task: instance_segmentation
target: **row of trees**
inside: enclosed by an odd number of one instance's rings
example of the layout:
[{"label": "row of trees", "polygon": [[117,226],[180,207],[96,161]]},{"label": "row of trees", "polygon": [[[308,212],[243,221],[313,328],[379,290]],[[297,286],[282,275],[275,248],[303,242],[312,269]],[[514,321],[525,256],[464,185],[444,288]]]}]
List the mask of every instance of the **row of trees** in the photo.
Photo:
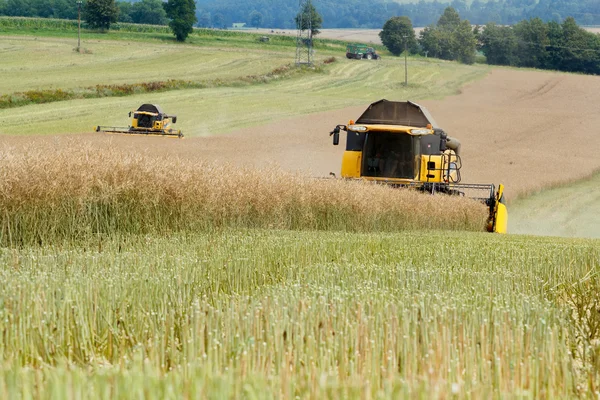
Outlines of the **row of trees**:
[{"label": "row of trees", "polygon": [[562,23],[551,21],[546,23],[539,18],[522,21],[513,26],[501,26],[490,22],[481,29],[477,27],[473,28],[469,21],[461,19],[459,13],[451,7],[447,7],[435,25],[431,25],[422,30],[417,41],[411,20],[406,16],[390,18],[384,25],[380,35],[381,40],[391,53],[399,56],[405,49],[414,54],[419,53],[428,56],[449,60],[456,60],[469,64],[474,63],[478,49],[484,54],[489,64],[537,68],[594,74],[600,74],[600,35],[591,33],[578,26],[574,18],[568,18]]},{"label": "row of trees", "polygon": [[[600,1],[596,0],[472,0],[432,1],[420,0],[402,4],[396,1],[382,0],[319,0],[317,6],[319,12],[324,18],[323,28],[379,28],[392,16],[401,15],[409,17],[415,26],[426,26],[436,23],[446,7],[450,6],[474,24],[485,24],[489,22],[500,24],[514,24],[524,19],[538,17],[545,21],[553,21],[562,22],[568,16],[574,16],[579,24],[600,25]],[[199,15],[206,14],[206,20],[211,21],[213,15],[218,15],[228,27],[234,22],[250,22],[247,17],[255,10],[263,16],[262,25],[274,28],[294,28],[294,16],[298,10],[298,0],[198,0]]]},{"label": "row of trees", "polygon": [[554,21],[544,23],[540,18],[533,18],[508,27],[497,25],[493,23],[485,25],[479,37],[480,48],[487,58],[488,63],[498,65],[505,65],[586,73],[591,74],[600,74],[600,35],[593,34],[579,27],[574,18],[568,18],[561,24]]},{"label": "row of trees", "polygon": [[133,3],[122,1],[115,2],[119,9],[118,18],[118,22],[134,23],[158,25],[168,25],[168,17],[163,4],[162,0],[143,0]]},{"label": "row of trees", "polygon": [[[89,0],[85,3],[84,16],[89,28],[108,30],[111,23],[118,21],[123,22],[143,23],[157,25],[163,25],[168,23],[179,41],[184,41],[193,28],[193,26],[197,21],[201,26],[204,21],[196,19],[194,0],[169,0],[166,4],[159,0],[142,0],[135,3],[121,2],[115,2],[115,0]],[[322,24],[322,18],[310,0],[305,5],[304,9],[298,12],[294,19],[296,26],[302,26],[302,29],[309,29],[308,21],[310,16],[311,23],[310,27],[312,35],[317,35]],[[248,16],[252,24],[257,27],[261,25],[262,15],[255,10]],[[222,22],[218,20],[214,22]]]},{"label": "row of trees", "polygon": [[399,55],[405,49],[413,54],[420,53],[424,55],[449,60],[456,60],[471,65],[475,60],[477,44],[477,35],[468,20],[461,20],[460,16],[454,8],[448,6],[435,25],[428,26],[421,33],[418,41],[411,21],[407,16],[393,17],[385,23],[379,35],[383,43],[392,54]]},{"label": "row of trees", "polygon": [[[142,0],[135,2],[109,0],[105,1],[88,0],[84,2],[83,13],[84,19],[88,22],[90,27],[104,29],[108,29],[111,23],[118,22],[136,23],[158,25],[168,25],[169,19],[163,0]],[[78,7],[75,0],[0,0],[0,15],[11,16],[35,17],[69,19],[78,19]],[[195,2],[192,13],[195,17]]]},{"label": "row of trees", "polygon": [[[569,16],[573,16],[577,23],[585,25],[600,25],[600,0],[476,0],[428,1],[422,0],[401,4],[395,1],[383,0],[318,0],[318,10],[324,21],[323,28],[380,28],[391,16],[400,15],[409,17],[415,26],[427,26],[436,22],[445,9],[449,5],[474,24],[485,24],[491,21],[502,25],[515,24],[522,20],[537,17],[546,22],[553,21],[561,23]],[[198,0],[196,15],[200,26],[209,27],[219,27],[230,26],[235,22],[245,22],[252,26],[260,25],[275,28],[295,28],[294,18],[298,11],[298,0]],[[0,15],[19,16],[32,16],[75,19],[78,13],[75,0],[0,0]],[[147,19],[142,13],[135,13],[131,10],[136,3],[131,0],[122,0],[117,3],[120,10],[120,19],[124,22],[136,22],[141,19],[144,24],[158,17],[154,14]]]},{"label": "row of trees", "polygon": [[[126,11],[127,18],[120,21],[156,24],[168,24],[178,41],[184,41],[192,31],[194,25],[197,21],[195,13],[195,4],[194,0],[169,0],[165,4],[160,0],[142,0],[134,4],[128,4]],[[93,29],[106,30],[110,29],[111,24],[117,22],[122,9],[114,0],[87,0],[84,5],[83,12],[83,18],[89,28]]]}]

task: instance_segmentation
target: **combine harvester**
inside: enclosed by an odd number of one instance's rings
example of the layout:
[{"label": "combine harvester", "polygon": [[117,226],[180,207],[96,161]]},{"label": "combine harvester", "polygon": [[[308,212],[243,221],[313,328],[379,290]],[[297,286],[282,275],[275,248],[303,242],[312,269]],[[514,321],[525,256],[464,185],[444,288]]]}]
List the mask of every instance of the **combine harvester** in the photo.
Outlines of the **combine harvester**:
[{"label": "combine harvester", "polygon": [[176,124],[177,116],[164,113],[158,105],[148,104],[144,104],[135,111],[130,111],[129,116],[132,120],[131,126],[126,127],[97,126],[93,129],[97,132],[102,132],[110,134],[117,134],[138,135],[183,138],[183,133],[179,130],[171,129],[171,122]]},{"label": "combine harvester", "polygon": [[396,187],[407,187],[434,194],[439,193],[470,197],[481,201],[487,205],[490,210],[486,228],[490,232],[506,233],[508,216],[503,194],[504,187],[501,183],[496,191],[494,184],[461,184],[460,170],[462,166],[460,155],[460,142],[448,136],[437,124],[425,108],[412,102],[397,102],[381,100],[370,105],[356,122],[351,121],[346,125],[337,125],[330,134],[333,138],[333,144],[338,146],[340,130],[347,131],[347,143],[342,162],[341,174],[342,178],[367,180]]}]

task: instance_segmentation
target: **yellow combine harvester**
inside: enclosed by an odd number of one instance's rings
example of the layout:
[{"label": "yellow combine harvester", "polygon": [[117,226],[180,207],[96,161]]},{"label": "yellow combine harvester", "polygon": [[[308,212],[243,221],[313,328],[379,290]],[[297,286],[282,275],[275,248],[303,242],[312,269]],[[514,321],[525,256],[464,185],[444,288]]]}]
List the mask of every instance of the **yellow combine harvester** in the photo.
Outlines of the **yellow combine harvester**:
[{"label": "yellow combine harvester", "polygon": [[130,127],[119,127],[99,126],[95,127],[95,132],[102,132],[110,134],[127,134],[136,135],[157,136],[183,138],[182,130],[176,130],[171,128],[171,123],[176,123],[178,116],[165,114],[158,105],[148,104],[144,104],[135,111],[131,111],[128,116],[133,119]]},{"label": "yellow combine harvester", "polygon": [[462,165],[460,154],[460,141],[450,137],[439,127],[425,108],[412,102],[397,102],[381,100],[370,105],[356,122],[350,121],[348,125],[337,125],[330,134],[333,138],[333,144],[338,146],[340,130],[347,131],[346,151],[343,156],[341,174],[343,178],[368,180],[396,187],[408,187],[427,192],[471,197],[484,202],[489,208],[487,230],[491,232],[506,233],[508,216],[503,194],[504,187],[501,183],[496,191],[494,184],[468,184],[460,183],[460,172]]}]

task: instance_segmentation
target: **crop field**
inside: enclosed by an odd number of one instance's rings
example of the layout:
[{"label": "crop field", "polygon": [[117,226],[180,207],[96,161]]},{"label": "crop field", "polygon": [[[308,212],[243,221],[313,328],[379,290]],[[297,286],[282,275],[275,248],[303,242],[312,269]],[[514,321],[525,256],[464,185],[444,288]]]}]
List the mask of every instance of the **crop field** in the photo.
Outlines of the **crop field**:
[{"label": "crop field", "polygon": [[[409,86],[405,86],[402,60],[387,55],[379,62],[345,60],[342,43],[323,41],[317,48],[317,68],[293,68],[294,48],[285,38],[273,39],[270,48],[256,42],[257,34],[195,32],[189,43],[179,46],[155,28],[123,26],[123,31],[102,35],[85,31],[84,53],[73,52],[73,24],[57,29],[64,22],[0,19],[0,52],[16,55],[0,65],[4,79],[0,92],[0,132],[0,399],[410,399],[599,398],[600,392],[600,242],[596,239],[531,236],[522,234],[597,237],[598,187],[595,126],[600,122],[594,101],[600,88],[594,77],[471,66],[414,57],[409,59]],[[332,146],[328,132],[336,125],[358,117],[368,103],[381,99],[422,101],[445,128],[462,140],[466,182],[507,184],[511,235],[484,234],[487,208],[467,198],[436,196],[325,177],[338,170],[343,146]],[[128,125],[127,112],[143,103],[156,103],[174,115],[187,137],[183,140],[90,133],[94,125]],[[58,89],[82,96],[27,105],[1,103],[20,92],[49,93]],[[138,85],[171,79],[184,83],[141,93]],[[102,94],[88,98],[86,88],[102,86]],[[132,93],[108,87],[134,85]]]},{"label": "crop field", "polygon": [[[100,152],[93,146],[79,147],[75,143],[64,148],[53,145],[42,146],[38,145],[21,148],[5,147],[0,153],[0,191],[3,195],[0,213],[3,217],[0,229],[0,244],[8,246],[50,243],[63,240],[76,241],[89,236],[119,234],[158,234],[171,231],[205,231],[217,227],[370,231],[385,231],[439,229],[481,231],[485,228],[486,208],[478,202],[457,197],[450,200],[411,191],[399,191],[378,185],[312,178],[277,170],[234,169],[200,161],[194,162],[142,155],[136,152],[126,152],[113,145]],[[412,213],[417,206],[427,210],[426,216]]]},{"label": "crop field", "polygon": [[76,246],[52,246],[4,250],[0,255],[2,284],[0,397],[5,398],[216,398],[474,398],[544,398],[595,397],[600,375],[597,317],[600,251],[596,241],[564,240],[457,233],[356,234],[336,232],[229,230],[200,234],[98,239]]}]

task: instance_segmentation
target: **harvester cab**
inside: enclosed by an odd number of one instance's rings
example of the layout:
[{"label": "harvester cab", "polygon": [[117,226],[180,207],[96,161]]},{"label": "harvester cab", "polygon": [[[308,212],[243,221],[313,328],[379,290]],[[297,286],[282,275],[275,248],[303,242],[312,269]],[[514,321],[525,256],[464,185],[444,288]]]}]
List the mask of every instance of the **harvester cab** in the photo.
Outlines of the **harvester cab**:
[{"label": "harvester cab", "polygon": [[95,127],[95,131],[111,134],[124,134],[168,137],[183,138],[181,130],[172,129],[171,124],[177,122],[177,116],[165,114],[158,105],[148,104],[144,104],[136,110],[129,112],[129,117],[132,119],[130,127],[119,127],[99,126]]},{"label": "harvester cab", "polygon": [[424,107],[412,102],[396,102],[381,100],[372,104],[355,122],[351,121],[346,125],[338,125],[329,133],[333,138],[333,144],[338,145],[341,130],[347,132],[346,150],[343,155],[341,173],[342,178],[368,180],[396,187],[406,187],[428,192],[472,197],[483,202],[490,208],[486,230],[492,232],[507,233],[507,210],[504,202],[503,185],[499,185],[497,191],[493,184],[469,184],[461,183],[462,160],[460,156],[460,142],[443,131]]}]

